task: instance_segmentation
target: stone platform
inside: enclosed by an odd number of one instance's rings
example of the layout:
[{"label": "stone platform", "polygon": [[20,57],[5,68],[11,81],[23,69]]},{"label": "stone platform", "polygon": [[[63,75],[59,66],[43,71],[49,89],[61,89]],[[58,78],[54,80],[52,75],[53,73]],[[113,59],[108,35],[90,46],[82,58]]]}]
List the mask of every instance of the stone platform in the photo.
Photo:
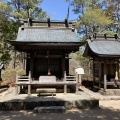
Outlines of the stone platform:
[{"label": "stone platform", "polygon": [[112,96],[120,96],[120,90],[116,89],[117,90],[112,90],[104,91],[103,89],[98,91],[101,95]]},{"label": "stone platform", "polygon": [[99,100],[94,99],[84,92],[80,90],[78,94],[72,93],[66,93],[68,94],[61,93],[57,93],[56,96],[44,96],[38,97],[37,94],[33,94],[30,96],[26,95],[28,94],[23,94],[15,95],[15,89],[13,88],[7,92],[7,91],[0,96],[0,110],[34,110],[35,107],[39,107],[48,106],[46,107],[53,106],[64,106],[66,110],[67,109],[77,108],[82,109],[95,108],[99,107]]}]

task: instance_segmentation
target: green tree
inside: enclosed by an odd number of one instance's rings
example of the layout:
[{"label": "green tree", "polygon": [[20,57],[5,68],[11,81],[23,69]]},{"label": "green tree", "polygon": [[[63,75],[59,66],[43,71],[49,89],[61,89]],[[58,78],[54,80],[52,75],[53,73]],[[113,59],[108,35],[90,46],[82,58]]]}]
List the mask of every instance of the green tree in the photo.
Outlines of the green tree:
[{"label": "green tree", "polygon": [[73,5],[75,9],[74,8],[75,13],[79,15],[79,18],[76,23],[76,27],[78,28],[78,32],[83,35],[85,39],[86,39],[86,38],[89,32],[90,33],[92,34],[94,32],[100,32],[104,29],[106,29],[106,27],[111,26],[112,22],[113,24],[113,19],[111,19],[111,17],[106,13],[106,9],[105,8],[107,7],[102,7],[103,1],[99,0],[72,0],[72,5]]},{"label": "green tree", "polygon": [[[34,19],[43,19],[47,17],[47,16],[46,12],[41,9],[40,6],[40,5],[43,0],[3,0],[1,1],[0,2],[0,34],[0,60],[4,62],[4,63],[8,63],[9,59],[10,60],[13,50],[9,44],[5,41],[8,40],[15,40],[17,36],[17,32],[19,25],[19,20],[20,18],[24,18],[27,19],[28,17],[28,9],[29,11],[29,17],[33,18]],[[18,54],[17,52],[17,58],[20,58],[19,62],[21,59],[23,60],[23,53]],[[15,67],[15,64],[14,65]]]},{"label": "green tree", "polygon": [[2,15],[3,18],[0,19],[0,61],[4,62],[6,64],[9,62],[11,58],[10,57],[11,47],[10,46],[6,41],[6,40],[11,39],[12,40],[16,38],[17,31],[18,27],[18,24],[14,21],[13,20],[9,21],[8,21],[6,17]]},{"label": "green tree", "polygon": [[113,20],[113,24],[112,24],[109,26],[108,27],[109,30],[112,30],[117,33],[120,33],[120,1],[118,0],[102,0],[102,7],[105,11],[107,16],[108,16]]},{"label": "green tree", "polygon": [[85,14],[82,14],[84,15],[80,17],[80,21],[81,25],[84,24],[87,26],[89,32],[94,33],[95,32],[99,32],[99,29],[104,27],[114,22],[107,16],[106,15],[104,11],[98,8],[96,8],[88,7],[86,10]]},{"label": "green tree", "polygon": [[3,1],[1,2],[0,3],[0,11],[5,15],[9,17],[13,17],[14,19],[18,19],[19,21],[19,18],[26,18],[28,17],[27,10],[28,9],[29,9],[30,17],[32,17],[38,19],[42,19],[46,17],[47,17],[47,15],[45,11],[43,11],[40,7],[40,3],[44,0],[4,0],[4,3]]},{"label": "green tree", "polygon": [[[78,30],[78,32],[83,38],[80,40],[86,40],[89,33],[90,34],[94,34],[92,33],[97,32],[108,33],[113,34],[112,29],[110,29],[114,22],[113,17],[112,18],[110,13],[109,15],[108,8],[110,6],[106,6],[109,4],[105,4],[105,2],[103,6],[103,1],[109,1],[107,0],[72,0],[71,5],[75,6],[74,7],[74,10],[73,10],[77,15],[78,13],[79,19],[76,20],[76,26]],[[92,63],[90,59],[86,58],[83,57],[83,53],[84,47],[77,52],[77,59],[80,63],[81,66],[85,69],[86,75],[87,76],[89,77],[92,76]],[[112,14],[113,10],[113,8],[111,11]]]}]

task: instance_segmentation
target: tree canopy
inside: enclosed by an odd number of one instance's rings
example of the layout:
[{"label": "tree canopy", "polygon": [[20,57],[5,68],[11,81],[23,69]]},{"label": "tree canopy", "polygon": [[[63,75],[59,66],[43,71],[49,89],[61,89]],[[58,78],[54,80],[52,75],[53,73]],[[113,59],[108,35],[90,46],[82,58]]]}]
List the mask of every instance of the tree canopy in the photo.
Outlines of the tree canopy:
[{"label": "tree canopy", "polygon": [[22,18],[26,18],[28,17],[27,10],[28,9],[29,9],[30,17],[33,17],[35,19],[42,19],[46,17],[47,15],[45,11],[43,11],[40,7],[40,3],[44,0],[28,0],[30,1],[26,0],[3,0],[5,1],[1,1],[0,4],[0,12],[6,16],[16,19]]},{"label": "tree canopy", "polygon": [[71,0],[71,5],[74,6],[74,13],[78,14],[79,18],[76,23],[78,30],[78,32],[84,36],[86,36],[90,33],[92,34],[94,32],[101,32],[101,33],[106,31],[106,32],[110,33],[110,31],[113,32],[120,33],[120,28],[119,30],[120,24],[120,1],[116,0]]},{"label": "tree canopy", "polygon": [[13,50],[11,46],[6,42],[9,38],[9,40],[14,40],[16,39],[19,25],[19,19],[22,18],[27,19],[28,17],[28,9],[29,11],[29,17],[33,18],[34,19],[43,19],[47,17],[47,13],[40,8],[40,5],[43,0],[12,0],[1,0],[0,3],[0,61],[1,61],[7,64],[11,59],[12,50]]}]

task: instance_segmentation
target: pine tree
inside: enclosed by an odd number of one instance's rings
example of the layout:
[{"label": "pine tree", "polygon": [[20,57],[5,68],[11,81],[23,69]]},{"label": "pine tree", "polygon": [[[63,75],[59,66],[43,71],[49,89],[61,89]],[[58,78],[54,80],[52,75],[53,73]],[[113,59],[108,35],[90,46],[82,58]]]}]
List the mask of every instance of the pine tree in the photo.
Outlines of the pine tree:
[{"label": "pine tree", "polygon": [[[107,14],[108,3],[105,2],[105,0],[77,0],[72,0],[72,5],[73,5],[75,9],[74,10],[75,13],[79,15],[79,19],[77,20],[76,25],[78,29],[79,34],[83,35],[85,38],[85,40],[87,36],[90,32],[92,34],[94,32],[100,32],[107,29],[109,26],[110,28],[113,23],[114,22],[111,16],[111,13],[110,15],[108,14],[109,12]],[[106,0],[106,1],[110,1],[108,0]],[[116,0],[111,0],[114,1]]]},{"label": "pine tree", "polygon": [[9,17],[11,17],[15,19],[23,18],[27,18],[28,16],[27,17],[28,13],[27,15],[27,9],[29,9],[30,15],[32,17],[38,19],[42,19],[46,17],[47,15],[45,11],[43,11],[40,7],[40,3],[43,1],[41,0],[4,0],[4,2],[0,2],[0,12]]}]

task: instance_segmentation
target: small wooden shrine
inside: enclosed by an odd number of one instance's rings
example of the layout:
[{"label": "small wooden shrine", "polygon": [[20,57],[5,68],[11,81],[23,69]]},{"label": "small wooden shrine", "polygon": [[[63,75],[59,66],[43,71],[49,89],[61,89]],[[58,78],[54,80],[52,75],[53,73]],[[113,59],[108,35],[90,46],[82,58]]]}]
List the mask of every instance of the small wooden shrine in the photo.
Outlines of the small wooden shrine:
[{"label": "small wooden shrine", "polygon": [[120,84],[119,72],[120,68],[119,64],[120,62],[120,42],[118,37],[117,34],[113,35],[101,34],[96,34],[96,33],[92,36],[94,37],[89,37],[89,39],[87,41],[86,47],[84,52],[84,56],[87,57],[91,58],[91,59],[93,62],[93,76],[94,86],[99,85],[99,88],[103,87],[106,92],[108,86],[110,88],[113,88],[109,86],[116,86],[114,87],[118,88]]},{"label": "small wooden shrine", "polygon": [[30,19],[28,24],[28,20],[21,20],[21,27],[19,28],[18,35],[16,40],[8,40],[9,43],[14,46],[15,50],[17,50],[21,52],[25,52],[26,54],[26,70],[27,76],[30,70],[32,79],[38,80],[41,75],[48,75],[48,71],[50,71],[50,74],[56,76],[57,79],[62,79],[64,76],[64,71],[66,71],[66,74],[69,75],[69,53],[74,52],[79,50],[79,47],[83,45],[85,43],[79,41],[79,37],[77,37],[77,33],[74,27],[74,23],[73,21],[69,21],[66,19],[63,21],[55,21],[49,20],[51,19],[36,21],[38,20],[32,20]]}]

